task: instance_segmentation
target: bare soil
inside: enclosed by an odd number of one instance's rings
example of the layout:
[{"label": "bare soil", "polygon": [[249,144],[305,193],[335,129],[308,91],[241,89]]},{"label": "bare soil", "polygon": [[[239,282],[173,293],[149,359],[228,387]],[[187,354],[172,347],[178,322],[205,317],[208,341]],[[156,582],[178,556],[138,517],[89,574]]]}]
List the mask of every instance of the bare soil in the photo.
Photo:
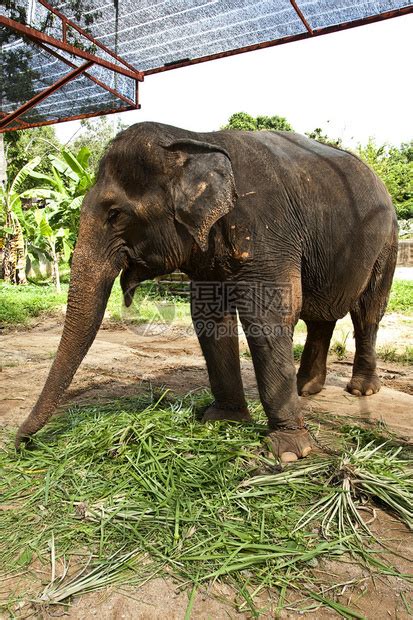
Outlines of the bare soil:
[{"label": "bare soil", "polygon": [[[186,325],[152,327],[142,326],[132,328],[107,322],[103,326],[68,391],[66,402],[103,402],[117,397],[137,394],[150,387],[166,387],[178,394],[209,387],[206,369],[196,337]],[[373,424],[380,420],[406,443],[412,443],[413,383],[413,367],[392,363],[379,363],[379,372],[384,386],[377,395],[361,398],[350,395],[343,390],[351,374],[351,357],[338,361],[333,355],[329,360],[326,386],[321,393],[304,400],[312,418],[327,426],[332,419],[348,419],[361,424]],[[0,374],[0,425],[17,426],[26,416],[40,393],[57,348],[62,328],[62,316],[56,316],[36,322],[30,329],[8,330],[1,335],[2,366]],[[173,578],[166,576],[151,581],[139,588],[110,589],[75,599],[64,615],[71,620],[98,617],[102,619],[183,619],[188,601],[188,592],[180,590]],[[413,586],[395,577],[373,577],[367,570],[349,561],[345,563],[336,561],[320,562],[314,570],[330,575],[332,584],[343,584],[340,602],[356,609],[369,620],[410,618],[405,600],[413,610]],[[237,595],[227,586],[216,584],[209,589],[201,591],[196,595],[192,619],[250,618],[246,611],[237,611]],[[402,553],[403,557],[392,557],[392,563],[405,573],[412,574],[413,548],[411,534],[389,514],[379,511],[373,526],[390,547]],[[0,603],[16,592],[40,589],[41,575],[23,575],[0,581]],[[412,326],[392,320],[383,329],[387,342],[403,341],[407,345]],[[245,388],[249,397],[258,398],[251,360],[243,354],[242,369]],[[275,592],[267,591],[262,597],[263,618],[274,618],[278,598]],[[24,617],[43,618],[63,612],[29,608],[27,606],[14,612]],[[332,610],[319,609],[308,615],[318,619],[337,617]],[[286,609],[281,612],[280,618],[299,618],[300,614]],[[288,601],[297,601],[298,593],[287,593]],[[246,351],[246,344],[242,341],[241,350]],[[44,574],[44,581],[48,581],[50,575]]]}]

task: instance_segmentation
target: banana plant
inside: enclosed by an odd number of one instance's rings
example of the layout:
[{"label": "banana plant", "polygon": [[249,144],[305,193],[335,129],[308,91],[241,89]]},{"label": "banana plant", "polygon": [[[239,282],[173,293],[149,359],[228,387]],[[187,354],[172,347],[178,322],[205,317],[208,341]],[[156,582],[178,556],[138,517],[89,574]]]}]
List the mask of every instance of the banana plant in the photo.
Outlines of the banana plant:
[{"label": "banana plant", "polygon": [[3,241],[3,278],[7,281],[17,284],[22,284],[26,283],[25,268],[27,249],[27,241],[33,231],[32,219],[26,215],[22,208],[22,200],[24,192],[20,192],[24,181],[35,172],[35,168],[40,164],[41,158],[36,157],[23,166],[12,181],[4,186],[0,185],[0,237]]},{"label": "banana plant", "polygon": [[[4,249],[3,272],[5,279],[18,283],[25,281],[25,266],[27,254],[35,259],[41,251],[52,263],[53,277],[56,287],[60,289],[60,279],[58,266],[59,256],[63,255],[66,261],[70,260],[76,239],[81,205],[85,193],[93,183],[93,177],[87,169],[90,150],[84,147],[75,155],[63,148],[60,155],[49,155],[51,166],[51,174],[42,173],[36,170],[41,160],[38,156],[26,164],[19,172],[9,186],[0,189],[0,238],[4,238]],[[23,184],[29,176],[33,181],[34,187],[21,192]],[[29,200],[43,203],[43,208],[27,207]]]},{"label": "banana plant", "polygon": [[39,200],[46,204],[44,208],[34,211],[35,230],[31,248],[36,252],[41,251],[52,261],[53,279],[58,290],[60,290],[59,261],[59,256],[63,255],[65,261],[69,261],[76,241],[80,210],[84,195],[93,183],[93,177],[87,169],[90,151],[84,146],[76,156],[66,149],[62,149],[60,157],[49,155],[52,167],[52,173],[48,175],[34,170],[30,171],[30,176],[35,180],[36,186],[22,193],[22,198]]},{"label": "banana plant", "polygon": [[84,147],[75,155],[66,149],[62,149],[61,156],[49,155],[52,168],[52,174],[40,173],[34,170],[29,174],[36,182],[36,187],[24,192],[24,197],[43,200],[46,204],[48,223],[54,231],[63,228],[69,230],[66,241],[73,248],[76,240],[79,221],[80,208],[85,194],[93,183],[94,179],[87,168],[90,155],[90,150]]},{"label": "banana plant", "polygon": [[69,229],[61,227],[57,230],[53,230],[49,222],[50,216],[45,209],[37,209],[34,213],[34,218],[37,225],[37,236],[35,242],[36,249],[38,249],[50,257],[52,264],[52,276],[57,292],[61,293],[61,288],[59,268],[59,254],[57,250],[59,245],[61,246],[64,259],[67,261],[71,255],[72,247],[68,241],[69,233]]}]

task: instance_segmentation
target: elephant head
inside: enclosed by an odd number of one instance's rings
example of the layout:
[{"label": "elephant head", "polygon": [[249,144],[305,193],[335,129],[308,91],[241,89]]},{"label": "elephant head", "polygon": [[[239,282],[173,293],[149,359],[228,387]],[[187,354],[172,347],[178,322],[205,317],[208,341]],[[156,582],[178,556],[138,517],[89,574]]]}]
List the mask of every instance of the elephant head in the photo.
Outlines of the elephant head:
[{"label": "elephant head", "polygon": [[56,356],[39,399],[30,414],[18,430],[17,445],[43,427],[53,413],[93,341],[100,326],[114,281],[120,272],[125,304],[130,305],[136,288],[143,280],[175,270],[189,260],[193,251],[204,252],[208,250],[209,234],[215,223],[233,208],[236,195],[231,163],[228,153],[221,146],[198,140],[195,134],[171,127],[152,123],[143,123],[132,126],[117,136],[102,159],[95,185],[85,198],[81,211],[79,235],[73,256],[67,310],[63,332]]}]

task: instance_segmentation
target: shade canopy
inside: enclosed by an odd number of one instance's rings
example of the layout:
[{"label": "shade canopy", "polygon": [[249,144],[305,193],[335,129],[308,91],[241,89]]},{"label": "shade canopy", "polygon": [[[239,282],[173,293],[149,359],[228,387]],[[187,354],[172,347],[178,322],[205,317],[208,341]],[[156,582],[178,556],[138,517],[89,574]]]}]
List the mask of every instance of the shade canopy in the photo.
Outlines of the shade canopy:
[{"label": "shade canopy", "polygon": [[8,0],[0,10],[1,33],[1,75],[0,130],[4,131],[138,108],[138,83],[147,75],[241,52],[289,42],[404,14],[413,10],[413,1],[398,0],[135,0]]}]

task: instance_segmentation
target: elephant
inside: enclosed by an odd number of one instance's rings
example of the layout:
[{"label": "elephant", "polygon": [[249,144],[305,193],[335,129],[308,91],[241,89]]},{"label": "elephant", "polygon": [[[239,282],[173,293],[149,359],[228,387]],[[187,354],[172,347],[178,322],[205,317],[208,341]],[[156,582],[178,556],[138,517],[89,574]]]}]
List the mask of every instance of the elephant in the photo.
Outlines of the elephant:
[{"label": "elephant", "polygon": [[[239,316],[251,353],[260,399],[268,420],[267,442],[275,456],[286,462],[305,457],[312,449],[310,434],[304,420],[302,397],[317,393],[323,388],[330,340],[337,320],[351,312],[356,347],[352,377],[346,389],[355,396],[368,396],[380,390],[375,351],[376,334],[387,303],[397,257],[397,220],[390,196],[373,171],[355,155],[292,132],[272,131],[247,132],[232,130],[198,133],[154,122],[135,123],[116,136],[102,158],[94,185],[85,198],[81,210],[78,239],[73,255],[66,317],[57,353],[38,401],[17,432],[16,446],[47,424],[100,328],[113,283],[119,274],[126,306],[131,305],[134,292],[142,281],[180,269],[191,279],[192,319],[206,363],[214,401],[205,409],[203,421],[225,420],[250,421],[242,380],[237,328]],[[307,337],[297,373],[293,356],[293,332],[300,317],[307,325]],[[211,300],[201,304],[203,296]]]}]

